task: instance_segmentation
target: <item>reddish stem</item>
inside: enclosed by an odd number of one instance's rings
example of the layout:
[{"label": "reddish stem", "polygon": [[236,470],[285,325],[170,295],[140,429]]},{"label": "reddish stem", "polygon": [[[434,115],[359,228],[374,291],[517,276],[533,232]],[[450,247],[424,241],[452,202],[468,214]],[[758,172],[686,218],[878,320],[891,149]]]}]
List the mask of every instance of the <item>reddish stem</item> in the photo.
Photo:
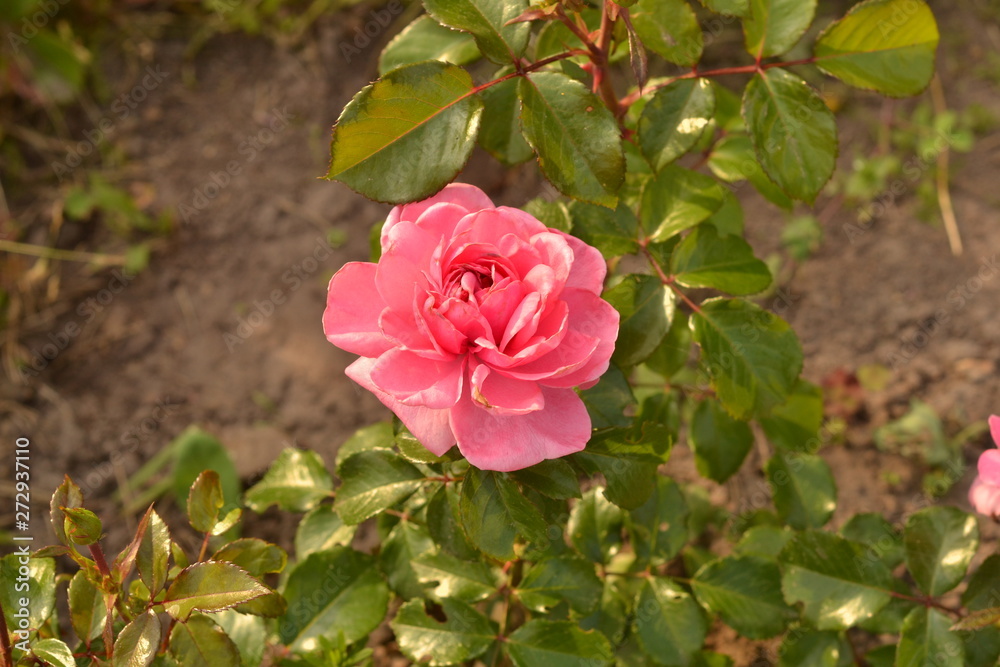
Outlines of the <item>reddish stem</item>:
[{"label": "reddish stem", "polygon": [[88,546],[94,561],[103,577],[110,578],[111,575],[109,567],[99,543],[95,543]]},{"label": "reddish stem", "polygon": [[757,63],[751,65],[727,67],[704,71],[698,71],[695,67],[689,72],[672,77],[654,86],[646,88],[641,91],[635,91],[625,96],[620,102],[621,106],[626,108],[632,105],[645,94],[649,92],[654,92],[679,80],[695,78],[721,76],[733,74],[752,74],[776,67],[786,67],[805,64],[814,64],[817,60],[816,56],[808,58],[792,61],[768,63],[763,64]]}]

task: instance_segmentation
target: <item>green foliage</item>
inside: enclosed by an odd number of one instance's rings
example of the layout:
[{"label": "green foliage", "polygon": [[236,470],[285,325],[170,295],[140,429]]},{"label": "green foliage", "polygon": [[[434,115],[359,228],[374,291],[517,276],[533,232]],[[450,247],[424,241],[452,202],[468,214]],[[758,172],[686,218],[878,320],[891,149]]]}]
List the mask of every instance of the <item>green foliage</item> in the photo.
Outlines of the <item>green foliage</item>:
[{"label": "green foliage", "polygon": [[[922,0],[865,0],[817,37],[813,56],[783,63],[779,58],[811,38],[816,2],[783,0],[704,0],[698,14],[686,0],[536,3],[519,0],[424,0],[424,9],[380,54],[380,78],[351,99],[334,129],[329,176],[378,201],[403,203],[431,196],[460,173],[476,142],[506,166],[534,158],[564,199],[534,199],[525,208],[545,223],[597,247],[610,269],[603,295],[621,317],[612,365],[598,383],[579,392],[595,428],[585,450],[511,473],[475,469],[453,451],[436,457],[399,423],[365,427],[340,446],[331,470],[315,452],[287,449],[245,495],[221,443],[195,429],[181,437],[173,487],[185,511],[202,547],[188,555],[152,508],[143,516],[133,540],[109,566],[101,551],[101,524],[68,478],[54,494],[50,514],[60,547],[28,560],[34,656],[58,665],[76,656],[113,664],[258,665],[276,655],[287,665],[359,665],[371,662],[370,634],[386,622],[405,657],[420,664],[596,665],[731,665],[729,658],[704,650],[709,630],[726,626],[745,638],[780,643],[778,665],[848,665],[866,648],[870,665],[995,664],[1000,647],[999,559],[992,557],[970,573],[980,541],[976,520],[957,509],[930,506],[896,527],[880,514],[859,514],[831,532],[838,488],[822,453],[822,390],[801,378],[803,348],[785,320],[746,297],[782,286],[744,238],[746,221],[737,195],[744,181],[784,210],[817,199],[833,172],[838,150],[834,114],[811,84],[820,69],[852,85],[898,96],[919,91],[931,78],[938,29]],[[753,64],[712,70],[701,62],[706,43],[699,16],[739,25]],[[255,538],[228,539],[246,510],[296,514],[294,553]],[[716,484],[758,483],[763,505],[733,517],[711,502]],[[66,554],[80,569],[68,579],[70,643],[60,636],[54,555]],[[882,447],[904,451],[932,423],[917,414],[879,433]],[[688,447],[703,483],[683,486],[663,473],[673,447]],[[787,227],[782,242],[799,259],[814,249],[816,220],[803,216]],[[0,605],[17,608],[11,591],[22,566],[16,554],[0,559]],[[940,466],[952,466],[956,448],[930,428],[930,443],[916,448]],[[665,71],[659,59],[683,66],[679,76],[648,79],[649,72]],[[711,81],[726,74],[748,75],[739,91]]]}]

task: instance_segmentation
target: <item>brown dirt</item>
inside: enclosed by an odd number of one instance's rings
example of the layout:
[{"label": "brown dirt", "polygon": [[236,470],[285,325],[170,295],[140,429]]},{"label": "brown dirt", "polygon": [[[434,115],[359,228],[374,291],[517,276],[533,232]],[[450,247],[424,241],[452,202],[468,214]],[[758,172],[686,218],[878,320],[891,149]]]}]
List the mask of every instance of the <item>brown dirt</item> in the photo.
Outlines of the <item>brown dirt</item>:
[{"label": "brown dirt", "polygon": [[[194,61],[192,84],[184,82],[183,42],[159,41],[149,61],[170,75],[116,131],[138,180],[152,183],[158,207],[189,206],[233,160],[241,170],[214,198],[155,251],[150,267],[107,302],[91,308],[113,276],[106,273],[64,287],[63,306],[24,340],[36,352],[73,322],[81,331],[36,378],[7,384],[0,392],[0,437],[6,452],[21,433],[31,437],[34,531],[42,539],[47,496],[67,471],[88,488],[90,505],[108,518],[120,511],[109,496],[124,479],[190,424],[200,425],[224,441],[246,481],[258,476],[281,449],[290,444],[317,450],[328,462],[351,431],[387,415],[378,402],[342,375],[351,357],[326,343],[320,325],[326,280],[345,261],[367,258],[369,226],[388,212],[339,185],[316,179],[325,172],[329,129],[349,97],[374,76],[375,43],[364,52],[365,64],[346,65],[337,46],[350,24],[321,21],[314,36],[294,53],[239,35],[213,39]],[[825,222],[824,244],[785,287],[794,303],[783,313],[801,337],[806,355],[805,377],[819,383],[840,369],[852,372],[866,364],[884,364],[905,349],[916,353],[892,374],[886,390],[863,396],[863,408],[849,420],[846,441],[824,449],[841,489],[836,525],[855,512],[880,510],[896,521],[923,504],[918,463],[874,449],[872,429],[902,414],[912,398],[931,404],[953,432],[1000,409],[998,304],[1000,272],[979,283],[976,272],[1000,247],[997,213],[1000,133],[994,128],[969,154],[953,157],[952,194],[966,249],[961,258],[950,255],[943,231],[918,221],[910,182],[870,229],[852,242],[842,227],[856,221],[853,212],[840,209]],[[1000,36],[983,30],[974,9],[954,9],[942,17],[942,79],[952,108],[978,101],[1000,117],[996,86],[970,75],[965,64],[972,53],[997,47]],[[462,178],[486,188],[498,202],[520,205],[539,184],[531,165],[507,175],[479,153]],[[776,248],[783,217],[743,189],[750,239],[760,251]],[[881,102],[859,94],[840,117],[843,146],[866,141]],[[737,508],[761,479],[750,471],[712,494]],[[765,645],[718,638],[719,649],[750,665]],[[274,539],[288,540],[288,522],[270,513],[255,526]],[[108,523],[110,549],[125,543],[127,519]],[[905,347],[928,321],[941,312],[948,317],[916,346]],[[971,473],[967,471],[948,498],[963,507]],[[343,231],[347,242],[331,250],[324,241],[331,230]],[[971,465],[988,442],[983,438],[968,448],[965,461]],[[277,114],[288,114],[287,126],[267,136]],[[255,135],[261,143],[252,160],[244,142]],[[689,468],[683,448],[678,448],[674,470]],[[237,327],[249,317],[254,325],[244,340]],[[993,545],[998,532],[981,522]],[[891,486],[885,472],[900,477]]]}]

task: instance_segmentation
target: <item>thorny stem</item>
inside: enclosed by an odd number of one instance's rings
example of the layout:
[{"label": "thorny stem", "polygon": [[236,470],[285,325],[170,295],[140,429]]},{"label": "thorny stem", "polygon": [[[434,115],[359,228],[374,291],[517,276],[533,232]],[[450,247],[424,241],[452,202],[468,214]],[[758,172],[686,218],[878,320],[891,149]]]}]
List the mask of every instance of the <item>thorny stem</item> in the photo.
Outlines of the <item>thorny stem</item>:
[{"label": "thorny stem", "polygon": [[674,293],[696,313],[702,313],[701,308],[690,299],[681,289],[677,287],[673,276],[667,275],[648,249],[649,238],[645,238],[641,243],[642,251],[657,274],[662,283],[674,291]]},{"label": "thorny stem", "polygon": [[103,552],[99,544],[95,542],[89,546],[90,552],[99,571],[104,578],[111,578],[111,573]]},{"label": "thorny stem", "polygon": [[610,46],[614,28],[614,22],[611,17],[611,6],[606,1],[603,7],[601,25],[599,30],[598,43],[594,52],[593,91],[600,94],[605,104],[616,118],[620,118],[624,113],[625,108],[620,105],[612,85],[611,79],[607,75],[608,71]]}]

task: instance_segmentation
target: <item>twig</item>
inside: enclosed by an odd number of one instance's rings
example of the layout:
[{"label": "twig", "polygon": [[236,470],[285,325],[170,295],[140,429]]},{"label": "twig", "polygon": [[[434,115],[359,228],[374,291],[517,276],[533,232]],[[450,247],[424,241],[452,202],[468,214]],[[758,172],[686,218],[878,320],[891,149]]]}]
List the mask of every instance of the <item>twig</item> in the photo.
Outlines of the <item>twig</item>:
[{"label": "twig", "polygon": [[[949,183],[949,145],[946,141],[942,149],[937,155],[936,184],[938,202],[952,254],[957,257],[963,253],[963,246],[950,194]],[[939,115],[947,112],[947,107],[943,89],[939,76],[935,74],[930,85],[930,90],[935,113]]]},{"label": "twig", "polygon": [[117,266],[124,265],[127,261],[124,255],[111,255],[53,248],[31,244],[22,243],[0,239],[0,251],[64,261],[72,261],[94,263],[103,266]]}]

